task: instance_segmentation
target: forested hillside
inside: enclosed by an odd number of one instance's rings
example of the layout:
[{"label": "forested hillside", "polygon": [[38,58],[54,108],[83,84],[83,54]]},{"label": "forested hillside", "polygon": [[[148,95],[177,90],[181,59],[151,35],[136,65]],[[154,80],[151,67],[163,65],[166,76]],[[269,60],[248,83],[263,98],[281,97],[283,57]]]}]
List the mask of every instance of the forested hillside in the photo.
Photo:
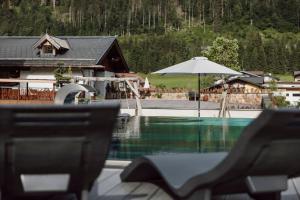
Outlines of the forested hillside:
[{"label": "forested hillside", "polygon": [[300,0],[0,0],[0,35],[40,35],[46,32],[55,35],[119,35],[122,48],[132,70],[137,71],[149,72],[193,57],[202,55],[202,51],[208,47],[217,36],[223,36],[231,39],[236,38],[239,42],[239,63],[241,68],[247,70],[262,70],[270,72],[281,73],[300,69]]}]

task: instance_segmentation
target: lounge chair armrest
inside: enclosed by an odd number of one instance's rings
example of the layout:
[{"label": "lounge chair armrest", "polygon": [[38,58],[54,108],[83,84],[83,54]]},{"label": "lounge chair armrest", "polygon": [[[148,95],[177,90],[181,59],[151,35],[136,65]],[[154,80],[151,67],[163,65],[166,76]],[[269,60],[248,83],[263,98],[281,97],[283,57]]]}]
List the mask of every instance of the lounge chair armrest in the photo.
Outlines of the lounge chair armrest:
[{"label": "lounge chair armrest", "polygon": [[280,192],[288,189],[288,177],[284,175],[279,175],[277,176],[248,176],[246,179],[246,184],[248,188],[250,194],[268,193],[275,192]]}]

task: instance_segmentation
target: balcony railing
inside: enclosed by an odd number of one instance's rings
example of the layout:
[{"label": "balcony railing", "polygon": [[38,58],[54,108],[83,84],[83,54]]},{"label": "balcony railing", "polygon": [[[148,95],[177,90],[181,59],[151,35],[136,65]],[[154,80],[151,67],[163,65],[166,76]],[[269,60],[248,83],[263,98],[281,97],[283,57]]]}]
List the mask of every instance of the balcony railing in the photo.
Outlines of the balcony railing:
[{"label": "balcony railing", "polygon": [[0,100],[29,100],[48,101],[53,101],[55,96],[55,91],[47,89],[23,89],[5,88],[0,88]]}]

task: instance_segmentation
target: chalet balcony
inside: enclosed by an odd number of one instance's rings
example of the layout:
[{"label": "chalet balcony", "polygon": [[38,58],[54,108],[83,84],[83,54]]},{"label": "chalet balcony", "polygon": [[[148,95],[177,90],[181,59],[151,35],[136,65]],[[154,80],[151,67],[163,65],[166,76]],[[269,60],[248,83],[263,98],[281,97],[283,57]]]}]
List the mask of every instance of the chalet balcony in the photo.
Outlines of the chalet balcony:
[{"label": "chalet balcony", "polygon": [[[56,92],[55,91],[54,85],[55,81],[49,80],[38,80],[16,79],[0,79],[0,82],[2,86],[0,86],[0,99],[1,103],[12,104],[29,103],[48,104],[52,104],[54,100]],[[29,83],[48,83],[53,85],[53,88],[34,88],[28,87]],[[21,84],[26,85],[26,87],[22,87],[20,86]],[[6,84],[11,84],[15,86],[9,86]]]},{"label": "chalet balcony", "polygon": [[32,100],[49,101],[53,101],[54,99],[55,93],[52,91],[48,89],[38,89],[40,90],[35,89],[31,89],[27,91],[26,89],[22,89],[4,88],[0,88],[0,100]]}]

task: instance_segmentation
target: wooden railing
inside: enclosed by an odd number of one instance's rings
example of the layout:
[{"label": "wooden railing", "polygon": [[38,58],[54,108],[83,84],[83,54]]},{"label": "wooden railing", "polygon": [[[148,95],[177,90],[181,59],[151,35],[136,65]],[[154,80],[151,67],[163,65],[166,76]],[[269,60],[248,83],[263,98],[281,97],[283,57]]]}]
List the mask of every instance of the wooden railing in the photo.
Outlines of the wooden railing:
[{"label": "wooden railing", "polygon": [[53,101],[55,96],[55,92],[51,90],[47,89],[38,89],[40,90],[32,89],[27,90],[25,89],[20,89],[4,88],[0,88],[0,100],[30,100],[49,101]]}]

